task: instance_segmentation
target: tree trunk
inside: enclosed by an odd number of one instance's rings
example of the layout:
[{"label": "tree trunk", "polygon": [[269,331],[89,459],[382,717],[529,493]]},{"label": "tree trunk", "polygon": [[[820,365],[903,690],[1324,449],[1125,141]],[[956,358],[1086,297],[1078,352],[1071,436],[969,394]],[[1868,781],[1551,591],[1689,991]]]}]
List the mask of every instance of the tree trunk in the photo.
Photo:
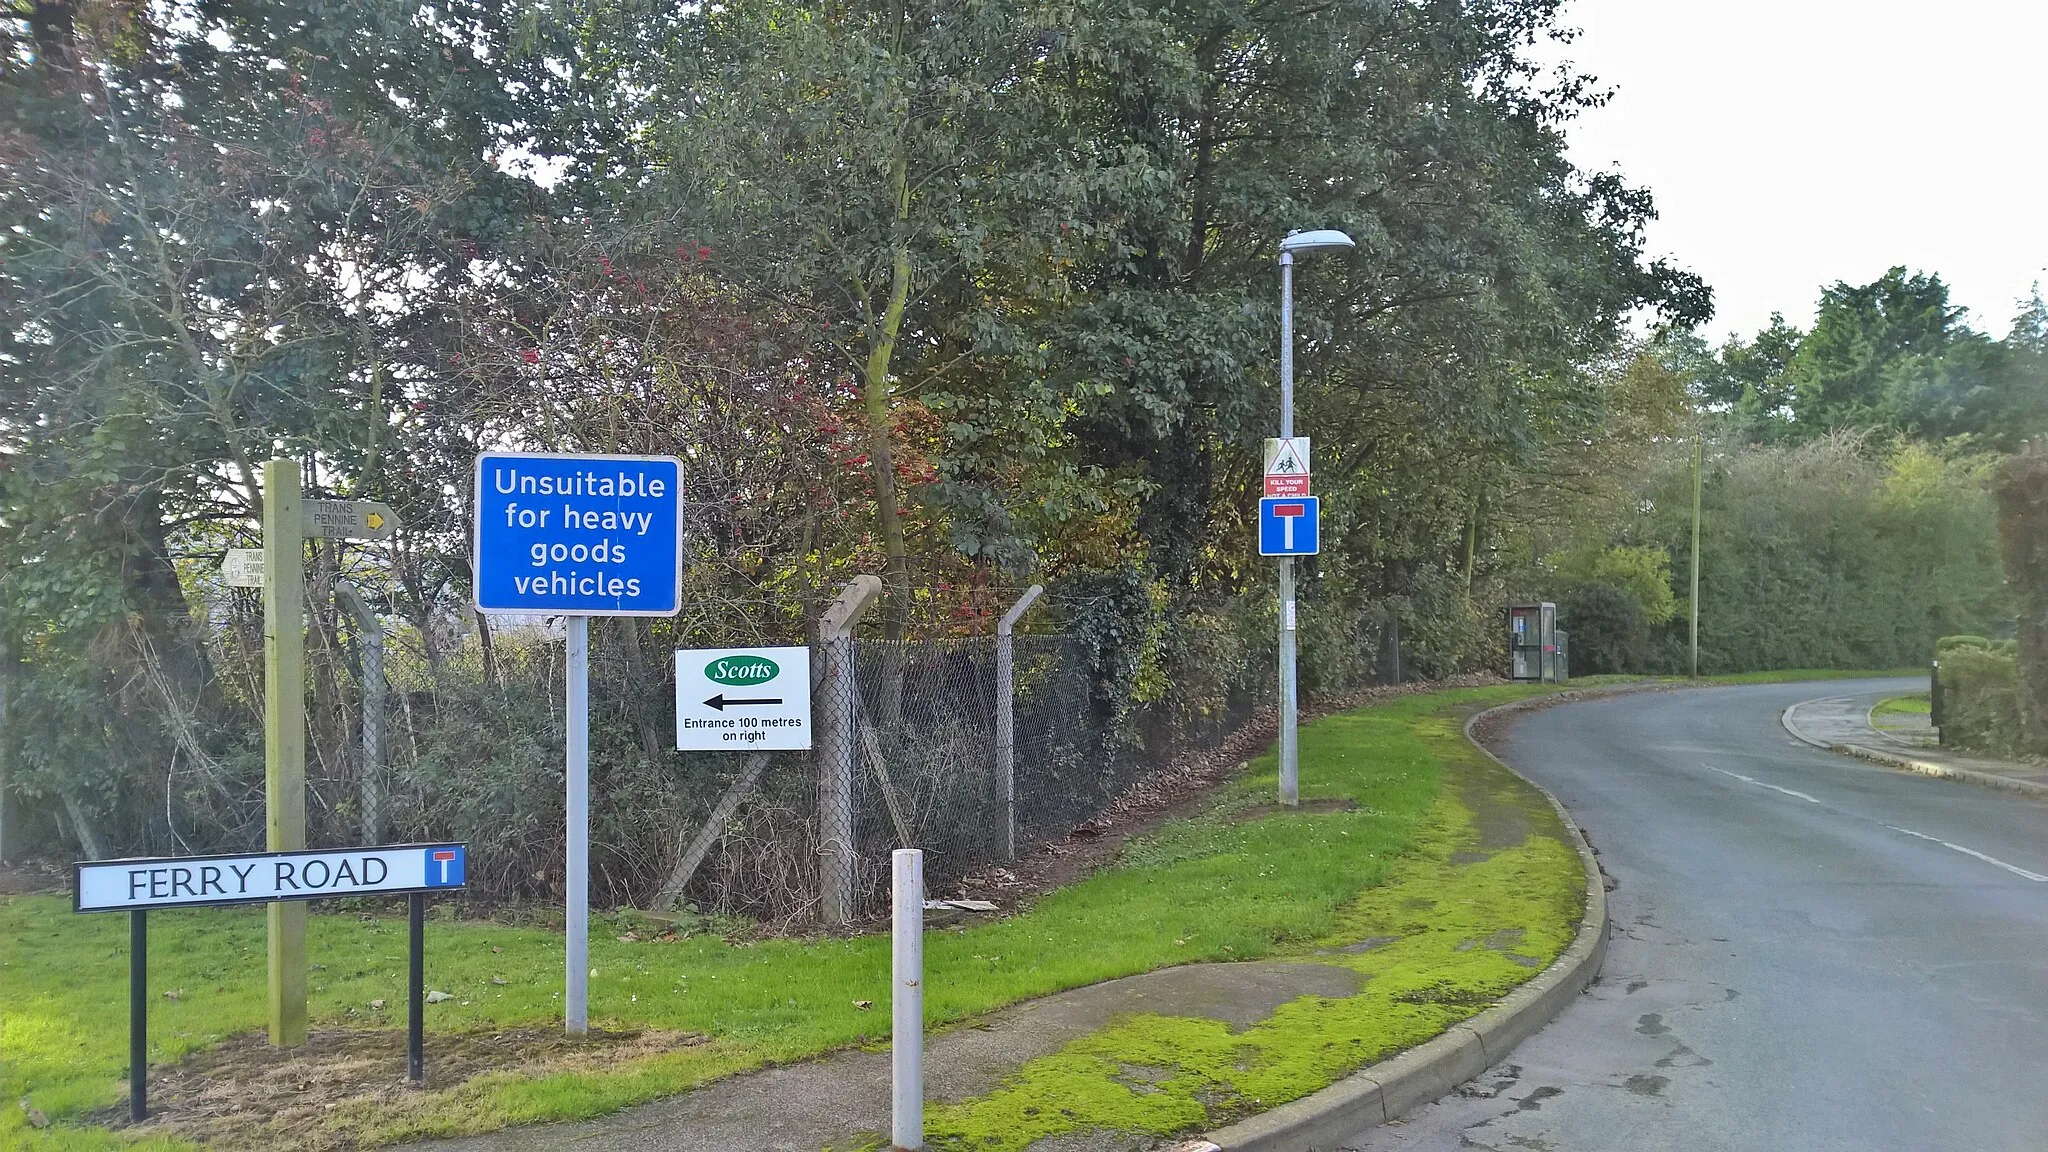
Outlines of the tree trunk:
[{"label": "tree trunk", "polygon": [[102,839],[71,788],[65,787],[60,792],[60,799],[77,841],[87,860],[103,860],[109,856]]},{"label": "tree trunk", "polygon": [[890,170],[891,190],[898,208],[888,298],[872,333],[864,373],[863,397],[870,439],[870,464],[877,509],[877,528],[882,540],[885,559],[884,581],[889,593],[884,615],[885,635],[892,640],[900,639],[906,630],[910,592],[907,551],[899,509],[893,453],[893,415],[891,365],[910,291],[911,265],[906,231],[909,218],[907,159],[900,145]]},{"label": "tree trunk", "polygon": [[503,687],[495,654],[493,635],[487,618],[482,612],[475,612],[474,616],[478,637],[483,674],[486,682],[492,685]]},{"label": "tree trunk", "polygon": [[1483,512],[1483,504],[1476,499],[1468,523],[1464,551],[1464,565],[1463,578],[1465,598],[1469,604],[1474,579],[1480,519]]},{"label": "tree trunk", "polygon": [[899,643],[907,631],[911,594],[907,549],[900,515],[893,452],[893,417],[891,363],[909,296],[911,267],[908,243],[909,199],[907,160],[901,141],[889,173],[897,211],[888,298],[872,333],[864,375],[863,397],[870,437],[870,466],[874,484],[878,529],[884,548],[884,633],[891,645],[878,687],[876,720],[888,724],[900,714],[904,675]]}]

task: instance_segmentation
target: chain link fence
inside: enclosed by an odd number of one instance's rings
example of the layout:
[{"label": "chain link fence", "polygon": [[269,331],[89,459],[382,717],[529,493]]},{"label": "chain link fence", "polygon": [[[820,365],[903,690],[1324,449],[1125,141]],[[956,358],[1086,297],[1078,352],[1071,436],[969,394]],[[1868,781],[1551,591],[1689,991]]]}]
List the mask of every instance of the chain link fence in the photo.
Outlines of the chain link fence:
[{"label": "chain link fence", "polygon": [[[780,923],[857,923],[886,909],[890,850],[923,847],[933,890],[1029,853],[1093,818],[1199,729],[1223,733],[1243,717],[1231,629],[1193,628],[1176,651],[1216,673],[1214,689],[1197,693],[1191,676],[1178,697],[1204,699],[1205,713],[1176,721],[1138,702],[1133,678],[1104,673],[1106,641],[1067,634],[985,635],[1012,596],[963,624],[913,626],[909,640],[848,635],[811,640],[816,748],[793,753],[686,753],[675,750],[674,649],[802,640],[792,613],[763,635],[709,635],[684,621],[604,620],[591,623],[592,906],[693,907]],[[564,887],[563,654],[559,621],[478,621],[453,610],[411,619],[375,605],[353,612],[316,579],[308,582],[308,837],[314,847],[451,838],[470,843],[472,898],[558,908]],[[53,857],[250,851],[263,843],[262,614],[254,594],[219,588],[185,613],[127,617],[62,662],[47,648],[0,668],[8,709],[4,769],[10,849]],[[1042,626],[1076,615],[1075,603],[1059,602],[1034,621]],[[370,655],[370,628],[382,625],[378,656]]]}]

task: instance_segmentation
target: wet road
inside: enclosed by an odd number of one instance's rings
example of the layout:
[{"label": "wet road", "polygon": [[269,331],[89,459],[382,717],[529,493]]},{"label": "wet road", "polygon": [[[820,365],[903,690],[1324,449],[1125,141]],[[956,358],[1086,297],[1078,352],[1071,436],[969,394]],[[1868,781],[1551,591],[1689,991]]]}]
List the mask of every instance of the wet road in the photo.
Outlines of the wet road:
[{"label": "wet road", "polygon": [[1556,708],[1518,720],[1500,751],[1512,765],[1559,796],[1589,835],[1610,878],[1613,936],[1601,979],[1548,1027],[1459,1094],[1341,1145],[1356,1152],[1738,1150],[2048,1150],[2048,803],[1892,771],[1797,744],[1778,723],[1782,709],[1805,698],[1924,689],[1924,680],[1735,687],[1633,696]]}]

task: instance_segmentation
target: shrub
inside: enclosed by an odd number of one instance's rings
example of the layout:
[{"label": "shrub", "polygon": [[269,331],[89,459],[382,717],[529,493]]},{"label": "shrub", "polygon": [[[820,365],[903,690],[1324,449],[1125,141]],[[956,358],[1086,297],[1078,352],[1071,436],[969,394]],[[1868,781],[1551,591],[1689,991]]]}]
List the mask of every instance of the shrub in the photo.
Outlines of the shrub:
[{"label": "shrub", "polygon": [[2018,607],[2017,650],[2020,654],[2019,715],[2032,749],[2048,755],[2048,442],[2036,439],[2005,461],[1995,486],[2000,513],[1999,524],[2006,575]]},{"label": "shrub", "polygon": [[1559,627],[1571,633],[1571,671],[1573,675],[1612,674],[1639,671],[1645,667],[1649,658],[1650,629],[1642,603],[1626,590],[1606,583],[1586,582],[1573,586],[1559,603]]},{"label": "shrub", "polygon": [[2018,708],[2018,670],[2015,655],[1988,647],[1961,645],[1950,647],[1940,660],[1943,704],[1941,736],[1945,744],[1998,756],[2018,756],[2027,754]]},{"label": "shrub", "polygon": [[[1888,668],[1920,663],[1944,635],[1992,633],[2013,615],[2013,597],[1998,566],[1996,509],[1985,483],[1990,464],[1979,456],[1936,457],[1919,447],[1887,452],[1846,434],[1793,446],[1730,449],[1712,455],[1707,463],[1701,545],[1700,634],[1701,672],[1797,668]],[[1673,559],[1677,612],[1662,630],[1684,648],[1688,626],[1685,598],[1691,549],[1692,460],[1689,445],[1652,478],[1640,520],[1627,531],[1629,540],[1664,548]]]}]

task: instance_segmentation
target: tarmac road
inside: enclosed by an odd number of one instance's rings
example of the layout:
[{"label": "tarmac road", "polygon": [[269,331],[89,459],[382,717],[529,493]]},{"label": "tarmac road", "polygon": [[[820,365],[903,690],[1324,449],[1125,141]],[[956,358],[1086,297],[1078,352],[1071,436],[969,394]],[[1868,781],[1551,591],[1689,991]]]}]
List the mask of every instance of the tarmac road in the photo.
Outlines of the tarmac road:
[{"label": "tarmac road", "polygon": [[2048,1150],[2048,802],[1894,771],[1798,744],[1779,725],[1782,709],[1806,698],[1925,689],[1924,679],[1747,686],[1637,695],[1558,707],[1517,720],[1500,752],[1515,768],[1558,795],[1590,838],[1610,879],[1613,934],[1601,979],[1548,1027],[1462,1091],[1395,1124],[1358,1133],[1341,1147],[1362,1152],[1492,1149],[1502,1152],[1644,1152],[1648,1150]]}]

